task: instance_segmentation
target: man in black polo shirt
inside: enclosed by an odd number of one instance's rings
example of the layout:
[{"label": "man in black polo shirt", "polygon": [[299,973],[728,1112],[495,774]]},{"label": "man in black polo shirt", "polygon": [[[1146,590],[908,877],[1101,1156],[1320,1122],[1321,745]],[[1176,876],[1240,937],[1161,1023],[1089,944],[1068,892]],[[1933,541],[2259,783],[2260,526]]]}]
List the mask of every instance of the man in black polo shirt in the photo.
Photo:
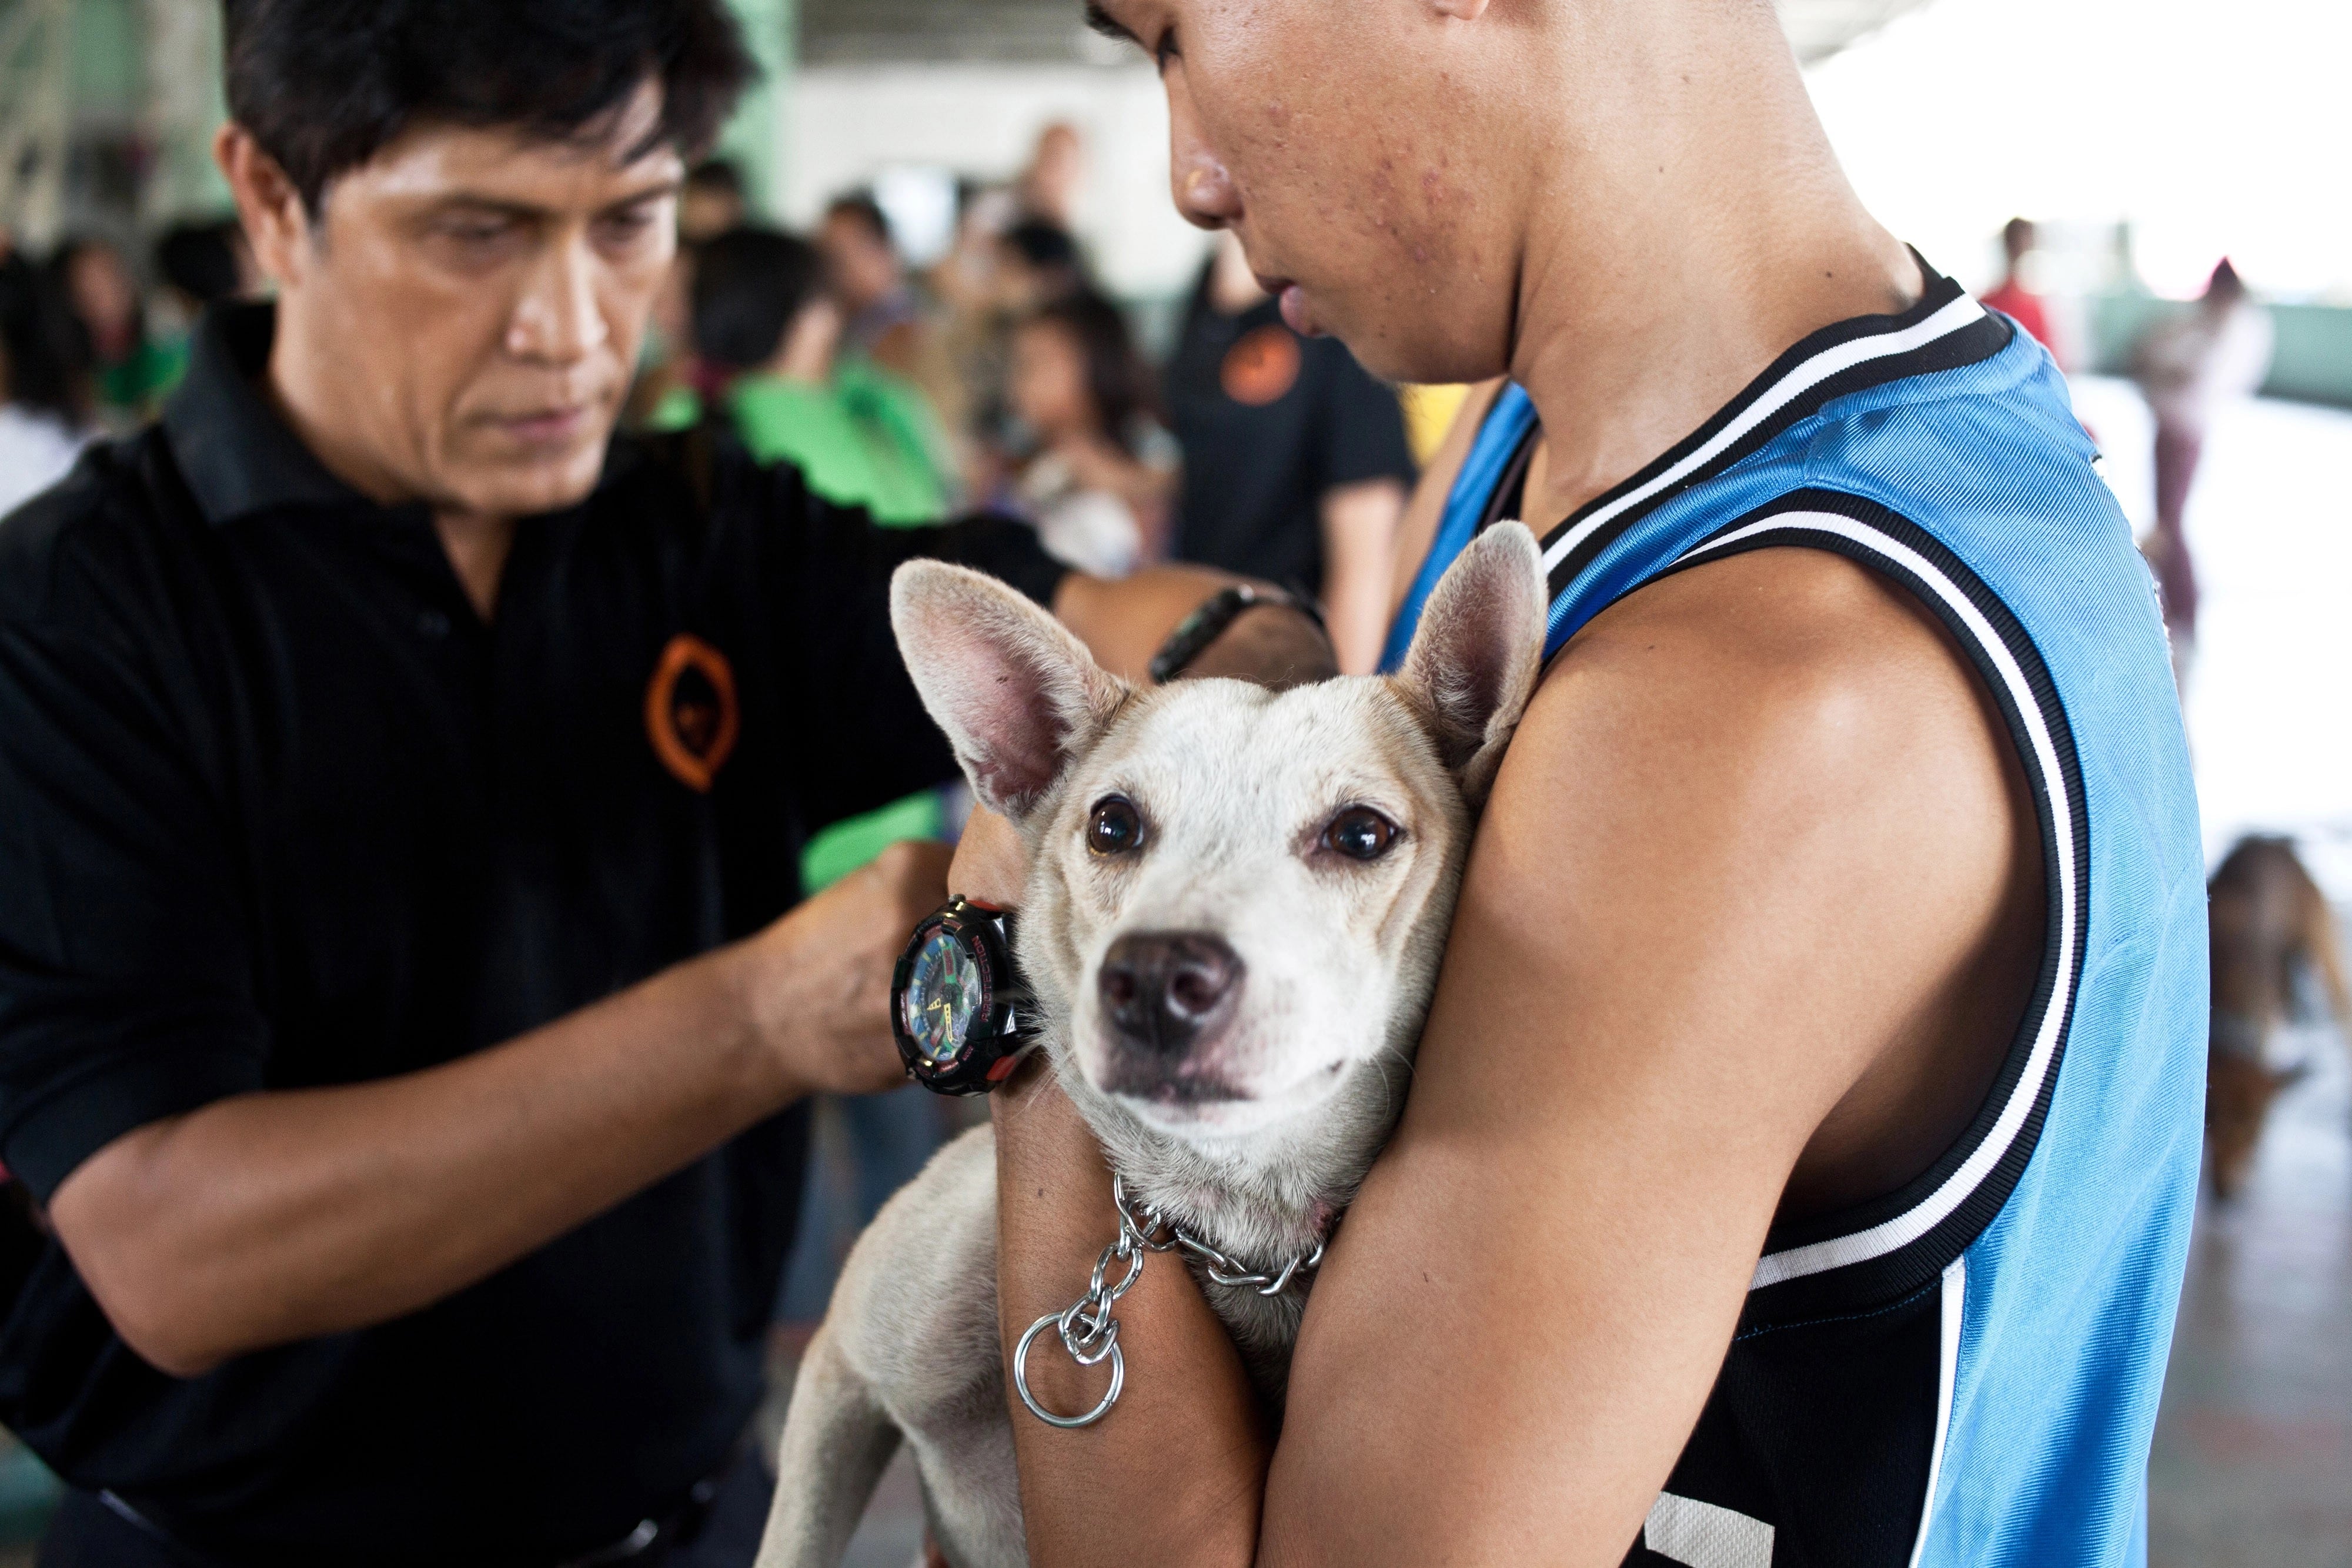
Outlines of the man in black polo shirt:
[{"label": "man in black polo shirt", "polygon": [[[66,483],[0,524],[0,1148],[16,1200],[0,1234],[0,1415],[72,1484],[45,1563],[717,1563],[732,1521],[756,1527],[765,1489],[740,1449],[800,1176],[802,1094],[897,1082],[884,998],[905,931],[942,896],[942,855],[909,847],[796,908],[795,856],[806,832],[952,771],[898,666],[883,608],[889,570],[911,553],[980,564],[1052,604],[1114,664],[1133,668],[1216,580],[1167,571],[1113,586],[1065,576],[1008,524],[883,532],[736,454],[666,454],[607,440],[671,243],[682,159],[703,145],[746,68],[720,0],[535,0],[494,7],[409,1],[230,0],[227,127],[216,149],[278,300],[207,317],[188,381],[158,427],[92,454]],[[1227,670],[1328,656],[1289,611],[1254,610],[1211,651]]]}]

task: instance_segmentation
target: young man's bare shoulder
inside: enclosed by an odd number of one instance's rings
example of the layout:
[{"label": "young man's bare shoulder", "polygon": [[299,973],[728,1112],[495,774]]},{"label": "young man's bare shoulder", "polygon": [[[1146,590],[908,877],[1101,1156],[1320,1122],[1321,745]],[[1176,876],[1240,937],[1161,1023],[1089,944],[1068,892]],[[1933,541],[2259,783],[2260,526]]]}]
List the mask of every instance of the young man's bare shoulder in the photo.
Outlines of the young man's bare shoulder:
[{"label": "young man's bare shoulder", "polygon": [[[2032,816],[2000,716],[1940,626],[1898,587],[1835,554],[1784,548],[1734,557],[1653,582],[1596,618],[1556,658],[1522,721],[1490,798],[1465,881],[1455,941],[1504,949],[1483,1041],[1501,1060],[1512,1050],[1499,1019],[1527,1002],[1508,975],[1577,995],[1585,1010],[1612,1021],[1576,1045],[1618,1071],[1622,1050],[1652,1051],[1631,1020],[1654,1016],[1669,993],[1712,1043],[1697,1082],[1742,1063],[1768,1079],[1792,1071],[1791,1050],[1806,1054],[1808,1093],[1782,1107],[1806,1204],[1890,1190],[1949,1143],[1998,1058],[2029,981],[2039,911]],[[1752,1002],[1803,978],[1784,1000],[1822,1028],[1798,1037],[1757,1026]],[[1441,1040],[1425,1045],[1417,1098],[1447,1070]],[[1528,1051],[1559,1049],[1552,1031],[1538,1028],[1519,1043]],[[1954,992],[1990,998],[1983,1018]]]},{"label": "young man's bare shoulder", "polygon": [[[1562,823],[1647,843],[1651,866],[1736,898],[1740,885],[1842,866],[1841,877],[1872,884],[1849,913],[1883,901],[1925,897],[1960,915],[1948,936],[1964,946],[1996,912],[2012,878],[2023,800],[2004,725],[1963,655],[1918,602],[1888,580],[1830,552],[1780,548],[1735,557],[1654,581],[1594,619],[1556,658],[1520,726],[1481,835],[1556,841]],[[1557,862],[1528,865],[1528,897],[1585,880]]]},{"label": "young man's bare shoulder", "polygon": [[1556,702],[1638,706],[1668,729],[1686,725],[1719,736],[1769,733],[1790,738],[1805,732],[1824,742],[1916,737],[1954,722],[1964,724],[1971,738],[1983,738],[1979,685],[1958,647],[1916,599],[1876,573],[1828,551],[1780,548],[1739,555],[1657,580],[1601,612],[1564,649],[1547,675],[1546,689],[1561,688]]}]

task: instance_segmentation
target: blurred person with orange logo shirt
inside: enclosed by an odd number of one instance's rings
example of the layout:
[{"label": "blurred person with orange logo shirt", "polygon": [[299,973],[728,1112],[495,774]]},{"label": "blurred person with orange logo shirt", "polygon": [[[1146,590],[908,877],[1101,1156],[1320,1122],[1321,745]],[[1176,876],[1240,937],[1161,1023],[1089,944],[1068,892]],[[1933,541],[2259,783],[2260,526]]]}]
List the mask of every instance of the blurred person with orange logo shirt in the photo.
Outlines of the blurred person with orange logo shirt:
[{"label": "blurred person with orange logo shirt", "polygon": [[1395,531],[1416,472],[1397,395],[1362,369],[1337,338],[1303,339],[1289,329],[1228,233],[1204,267],[1165,375],[1166,402],[1186,461],[1174,545],[1176,557],[1278,582],[1322,602],[1342,670],[1368,674],[1376,664],[1387,621]]}]

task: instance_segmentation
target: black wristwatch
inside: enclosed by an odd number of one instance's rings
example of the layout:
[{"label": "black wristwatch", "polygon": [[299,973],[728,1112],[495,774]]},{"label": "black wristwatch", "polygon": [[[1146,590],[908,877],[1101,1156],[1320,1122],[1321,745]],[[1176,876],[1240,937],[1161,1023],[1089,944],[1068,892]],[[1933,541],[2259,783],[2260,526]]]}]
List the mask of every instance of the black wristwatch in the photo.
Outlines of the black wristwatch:
[{"label": "black wristwatch", "polygon": [[1164,685],[1184,670],[1246,611],[1261,604],[1291,608],[1304,614],[1320,629],[1325,625],[1321,615],[1311,602],[1281,590],[1241,582],[1221,590],[1181,622],[1149,664],[1148,672],[1154,684]]},{"label": "black wristwatch", "polygon": [[1025,998],[1021,996],[1011,956],[1012,914],[957,895],[918,925],[895,970],[891,999],[892,1029],[909,1078],[937,1092],[961,1096],[988,1092],[1007,1080],[1031,1042]]}]

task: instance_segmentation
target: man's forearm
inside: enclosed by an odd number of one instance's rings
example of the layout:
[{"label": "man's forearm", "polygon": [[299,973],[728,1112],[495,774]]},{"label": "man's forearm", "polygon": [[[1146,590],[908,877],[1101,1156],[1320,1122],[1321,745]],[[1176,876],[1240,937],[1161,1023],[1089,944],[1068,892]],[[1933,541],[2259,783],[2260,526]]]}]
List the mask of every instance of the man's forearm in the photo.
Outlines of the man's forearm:
[{"label": "man's forearm", "polygon": [[887,1018],[889,973],[910,927],[944,893],[945,848],[901,843],[751,938],[670,970],[510,1041],[419,1072],[350,1086],[247,1094],[134,1130],[90,1155],[56,1191],[49,1214],[71,1259],[125,1340],[160,1367],[188,1375],[245,1350],[381,1322],[460,1290],[687,1164],[812,1088],[866,1092],[901,1080]]},{"label": "man's forearm", "polygon": [[[1147,683],[1149,663],[1183,618],[1225,587],[1243,580],[1231,574],[1192,565],[1171,563],[1144,570],[1122,580],[1111,580],[1074,574],[1065,580],[1052,609],[1085,643],[1102,668],[1134,683]],[[1186,674],[1230,676],[1282,687],[1324,679],[1337,673],[1328,638],[1303,613],[1281,605],[1265,605],[1247,610],[1194,661]]]},{"label": "man's forearm", "polygon": [[129,1343],[167,1371],[190,1375],[242,1351],[386,1321],[465,1287],[620,1200],[786,1103],[797,1090],[750,1026],[727,951],[685,965],[506,1044],[421,1071],[362,1084],[247,1094],[141,1128],[100,1150],[59,1188],[51,1210],[77,1266]]},{"label": "man's forearm", "polygon": [[[1118,1306],[1121,1346],[1131,1370],[1116,1410],[1099,1425],[1076,1432],[1046,1427],[1013,1398],[1012,1412],[1030,1558],[1038,1566],[1134,1561],[1191,1568],[1238,1568],[1254,1561],[1272,1432],[1232,1342],[1180,1258],[1156,1257]],[[1116,1230],[1108,1170],[1091,1133],[1049,1074],[1035,1067],[996,1098],[1000,1328],[1008,1362],[1021,1335],[1042,1315],[1069,1306]],[[1181,620],[1234,578],[1194,568],[1171,565],[1114,582],[1071,578],[1055,607],[1105,667],[1135,681]],[[1187,666],[1187,676],[1230,676],[1279,687],[1323,679],[1336,673],[1329,642],[1310,618],[1285,606],[1250,609]],[[957,867],[957,890],[1003,904],[1016,900],[1021,881],[1014,839],[1002,824],[968,838]],[[1107,1370],[1075,1367],[1049,1333],[1032,1349],[1031,1385],[1049,1407],[1076,1412],[1101,1398]]]}]

